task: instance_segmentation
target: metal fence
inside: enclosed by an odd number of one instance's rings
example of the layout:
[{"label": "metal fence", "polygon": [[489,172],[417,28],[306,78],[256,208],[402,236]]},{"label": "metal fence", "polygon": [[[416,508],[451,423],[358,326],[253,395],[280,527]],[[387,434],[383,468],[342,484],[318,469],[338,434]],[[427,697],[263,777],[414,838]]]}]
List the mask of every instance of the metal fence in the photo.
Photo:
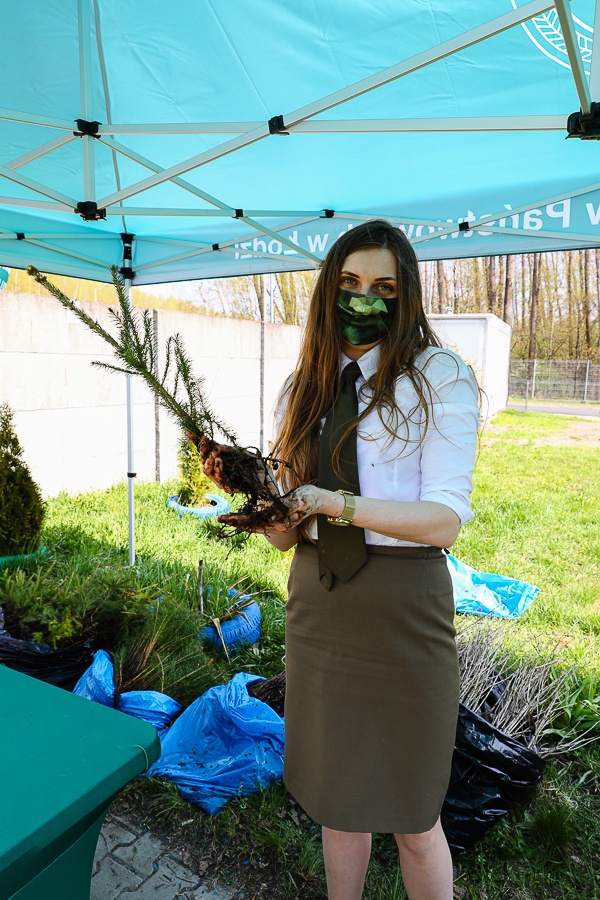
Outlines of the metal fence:
[{"label": "metal fence", "polygon": [[563,400],[587,403],[600,403],[600,365],[586,360],[549,360],[545,359],[525,360],[511,360],[509,390],[509,396],[516,398],[547,400]]}]

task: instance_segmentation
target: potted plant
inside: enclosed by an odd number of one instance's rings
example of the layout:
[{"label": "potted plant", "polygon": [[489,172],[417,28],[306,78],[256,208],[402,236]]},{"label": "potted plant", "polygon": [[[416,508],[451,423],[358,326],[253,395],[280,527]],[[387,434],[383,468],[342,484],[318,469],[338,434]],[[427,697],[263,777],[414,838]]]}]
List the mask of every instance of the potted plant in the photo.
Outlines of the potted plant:
[{"label": "potted plant", "polygon": [[[176,511],[180,517],[187,513],[203,519],[229,513],[231,507],[229,502],[224,498],[211,492],[214,488],[213,482],[204,474],[200,456],[195,445],[184,432],[180,441],[178,454],[179,468],[181,479],[181,488],[179,494],[169,497],[166,505]],[[204,502],[209,500],[209,506]]]},{"label": "potted plant", "polygon": [[7,403],[1,403],[0,408],[0,568],[19,564],[25,560],[36,555],[40,548],[40,535],[45,512],[45,505],[40,490],[23,458],[23,451],[13,426],[14,412]]},{"label": "potted plant", "polygon": [[200,633],[200,638],[224,653],[229,660],[229,651],[256,643],[260,637],[262,616],[260,608],[255,599],[256,593],[252,594],[244,593],[237,588],[241,580],[228,587],[206,585],[202,590],[201,612],[207,616],[207,624]]}]

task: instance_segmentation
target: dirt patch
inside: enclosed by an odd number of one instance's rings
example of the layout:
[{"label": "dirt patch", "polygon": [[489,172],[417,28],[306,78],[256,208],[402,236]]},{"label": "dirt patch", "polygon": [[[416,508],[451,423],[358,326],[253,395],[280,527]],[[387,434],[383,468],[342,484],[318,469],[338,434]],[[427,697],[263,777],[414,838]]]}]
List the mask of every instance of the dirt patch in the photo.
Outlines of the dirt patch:
[{"label": "dirt patch", "polygon": [[552,445],[559,445],[563,446],[576,445],[591,445],[596,447],[600,447],[600,421],[589,420],[581,419],[583,420],[570,421],[563,433],[554,435],[537,438],[535,442],[535,446]]},{"label": "dirt patch", "polygon": [[[600,447],[600,421],[584,419],[572,420],[565,424],[564,430],[559,433],[538,437],[533,442],[534,446],[589,446]],[[482,440],[488,447],[502,440],[510,439],[511,426],[488,423],[482,434]],[[525,445],[529,443],[529,439],[521,437],[515,438],[510,442],[516,445]]]}]

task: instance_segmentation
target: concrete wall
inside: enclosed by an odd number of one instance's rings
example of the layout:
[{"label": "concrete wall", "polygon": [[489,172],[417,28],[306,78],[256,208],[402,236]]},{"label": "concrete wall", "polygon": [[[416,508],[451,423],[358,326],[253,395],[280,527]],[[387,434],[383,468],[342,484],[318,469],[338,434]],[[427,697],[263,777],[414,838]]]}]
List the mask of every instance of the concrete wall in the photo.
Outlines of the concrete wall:
[{"label": "concrete wall", "polygon": [[432,315],[428,317],[434,330],[444,345],[453,350],[472,366],[477,377],[479,385],[483,391],[481,415],[485,419],[490,419],[507,405],[510,363],[511,327],[493,314],[458,314],[456,315]]},{"label": "concrete wall", "polygon": [[[15,423],[30,469],[47,497],[66,489],[73,493],[91,489],[101,489],[125,479],[127,470],[125,376],[93,368],[92,360],[113,361],[105,343],[50,297],[1,291],[0,296],[0,402],[6,400],[15,411]],[[260,382],[261,326],[258,322],[158,310],[158,327],[161,347],[169,334],[180,333],[194,363],[194,370],[205,377],[206,393],[215,412],[234,429],[240,442],[247,446],[261,446]],[[489,400],[489,415],[506,406],[510,329],[494,316],[431,316],[433,327],[444,341],[473,365]],[[264,325],[265,357],[262,448],[272,436],[272,411],[280,386],[295,367],[300,341],[298,326]],[[143,383],[133,378],[135,470],[141,480],[155,480],[157,445],[154,400]],[[161,410],[158,416],[160,479],[165,480],[177,475],[178,426]],[[107,307],[89,302],[84,308],[108,330],[112,330]]]}]

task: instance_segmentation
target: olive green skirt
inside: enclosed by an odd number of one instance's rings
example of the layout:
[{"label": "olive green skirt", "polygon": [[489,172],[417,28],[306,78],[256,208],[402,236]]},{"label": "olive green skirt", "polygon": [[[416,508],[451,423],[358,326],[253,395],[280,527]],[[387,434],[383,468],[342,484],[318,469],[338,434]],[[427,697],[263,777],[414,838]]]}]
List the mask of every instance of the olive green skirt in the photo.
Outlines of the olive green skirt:
[{"label": "olive green skirt", "polygon": [[319,583],[317,548],[307,542],[297,547],[291,568],[286,622],[285,785],[312,819],[330,828],[347,832],[421,833],[435,826],[449,782],[458,711],[458,666],[453,622],[454,608],[451,582],[444,554],[436,548],[397,548],[369,547],[368,563],[347,583],[336,582],[329,593]]}]

